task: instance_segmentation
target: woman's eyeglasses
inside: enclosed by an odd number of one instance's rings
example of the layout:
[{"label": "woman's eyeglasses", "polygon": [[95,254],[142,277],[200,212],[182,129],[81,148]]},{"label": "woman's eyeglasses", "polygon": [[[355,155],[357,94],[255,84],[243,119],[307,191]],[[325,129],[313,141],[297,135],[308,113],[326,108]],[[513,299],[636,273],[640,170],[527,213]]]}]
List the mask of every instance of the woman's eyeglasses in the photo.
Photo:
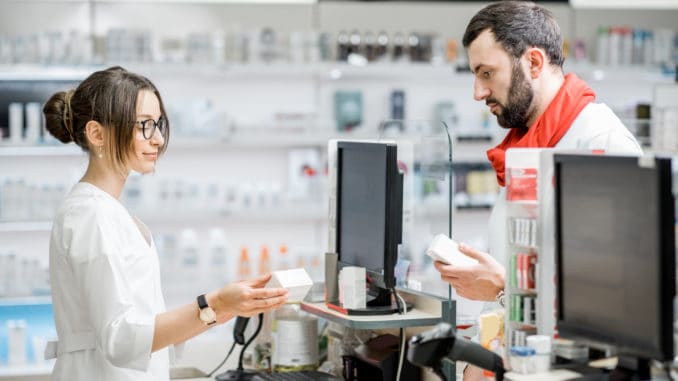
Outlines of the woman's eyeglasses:
[{"label": "woman's eyeglasses", "polygon": [[144,139],[148,140],[152,138],[155,133],[156,129],[158,129],[161,135],[164,137],[166,136],[167,122],[163,117],[160,117],[157,122],[153,119],[149,119],[140,121],[136,121],[135,124],[140,124],[142,133]]}]

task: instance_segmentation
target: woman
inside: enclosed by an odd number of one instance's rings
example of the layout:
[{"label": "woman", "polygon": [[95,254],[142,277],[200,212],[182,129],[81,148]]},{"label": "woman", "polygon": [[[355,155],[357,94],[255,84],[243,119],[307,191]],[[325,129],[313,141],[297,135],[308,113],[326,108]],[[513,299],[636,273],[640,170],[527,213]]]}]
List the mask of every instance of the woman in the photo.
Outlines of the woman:
[{"label": "woman", "polygon": [[85,174],[66,197],[56,214],[50,241],[50,272],[55,320],[59,341],[48,346],[48,352],[57,357],[53,375],[55,380],[152,380],[169,379],[169,362],[168,347],[178,344],[236,316],[250,316],[282,306],[287,298],[287,290],[263,288],[271,275],[227,285],[199,297],[195,301],[166,313],[161,289],[158,257],[150,232],[141,221],[132,217],[118,200],[129,172],[133,170],[143,174],[153,172],[158,158],[166,149],[169,136],[169,125],[159,92],[149,80],[117,66],[91,74],[74,90],[54,94],[43,108],[48,131],[63,143],[74,142],[89,154],[89,164]]}]

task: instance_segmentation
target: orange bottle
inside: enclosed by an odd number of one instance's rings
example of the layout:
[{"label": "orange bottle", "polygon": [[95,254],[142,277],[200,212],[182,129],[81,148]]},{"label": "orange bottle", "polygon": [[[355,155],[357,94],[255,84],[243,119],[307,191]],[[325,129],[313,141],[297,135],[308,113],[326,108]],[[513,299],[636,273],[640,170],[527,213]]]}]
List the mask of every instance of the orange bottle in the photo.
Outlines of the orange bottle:
[{"label": "orange bottle", "polygon": [[240,257],[238,271],[238,279],[240,280],[247,279],[251,277],[251,268],[249,259],[248,255],[248,251],[246,246],[242,246],[240,250]]},{"label": "orange bottle", "polygon": [[269,250],[267,246],[263,245],[261,249],[261,253],[259,261],[259,275],[265,274],[271,271]]},{"label": "orange bottle", "polygon": [[291,268],[288,255],[288,249],[286,245],[282,244],[279,249],[279,255],[277,269],[280,270],[287,270]]}]

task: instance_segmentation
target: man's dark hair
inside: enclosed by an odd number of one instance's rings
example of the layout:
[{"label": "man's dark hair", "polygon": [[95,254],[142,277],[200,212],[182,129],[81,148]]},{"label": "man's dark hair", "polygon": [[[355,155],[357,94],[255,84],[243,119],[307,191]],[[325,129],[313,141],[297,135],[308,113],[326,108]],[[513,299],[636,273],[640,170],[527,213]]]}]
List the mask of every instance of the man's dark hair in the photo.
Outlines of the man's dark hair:
[{"label": "man's dark hair", "polygon": [[496,41],[514,58],[519,58],[529,47],[536,47],[544,49],[549,59],[551,65],[562,67],[564,59],[562,49],[563,42],[560,28],[551,12],[546,9],[528,1],[501,1],[487,6],[481,10],[472,18],[467,27],[462,42],[466,49],[482,32],[489,29],[495,36]]}]

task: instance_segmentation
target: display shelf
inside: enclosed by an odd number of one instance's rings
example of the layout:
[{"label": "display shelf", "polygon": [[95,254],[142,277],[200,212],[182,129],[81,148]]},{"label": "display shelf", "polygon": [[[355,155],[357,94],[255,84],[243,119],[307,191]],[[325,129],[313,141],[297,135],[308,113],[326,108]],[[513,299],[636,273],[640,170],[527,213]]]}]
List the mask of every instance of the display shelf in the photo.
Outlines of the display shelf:
[{"label": "display shelf", "polygon": [[[285,132],[279,129],[261,127],[256,132],[236,133],[225,136],[191,138],[172,136],[167,152],[178,151],[193,151],[261,148],[274,148],[287,149],[299,147],[326,147],[328,141],[332,139],[352,139],[361,140],[374,139],[374,135],[361,131],[348,134],[335,133],[327,130],[303,132]],[[3,141],[0,145],[0,157],[58,156],[86,156],[82,149],[73,143],[58,145],[43,145],[11,144]]]},{"label": "display shelf", "polygon": [[554,330],[553,307],[555,300],[553,280],[554,260],[554,253],[546,238],[548,234],[549,203],[552,193],[552,149],[509,149],[506,154],[507,193],[506,223],[509,227],[505,243],[507,278],[506,291],[506,335],[507,339],[506,356],[510,347],[517,345],[525,345],[524,339],[527,335],[536,333],[551,336]]},{"label": "display shelf", "polygon": [[[460,80],[471,84],[473,77],[469,72],[457,72],[452,64],[410,63],[369,63],[365,65],[354,65],[343,62],[299,62],[264,62],[236,63],[232,62],[220,64],[200,63],[129,62],[124,64],[125,69],[155,76],[180,76],[220,78],[243,80],[279,78],[297,79],[303,77],[320,80],[394,80],[412,79],[419,80]],[[0,80],[81,80],[94,71],[101,70],[113,65],[113,62],[104,64],[80,65],[5,64],[0,64]]]},{"label": "display shelf", "polygon": [[618,66],[600,65],[589,62],[568,61],[564,67],[565,73],[575,73],[580,77],[585,80],[592,83],[601,82],[627,86],[630,84],[636,85],[640,82],[651,83],[655,84],[662,83],[670,83],[674,82],[674,73],[669,72],[658,66],[648,65],[622,65]]},{"label": "display shelf", "polygon": [[85,154],[80,147],[72,143],[64,145],[11,145],[7,143],[0,143],[0,157],[24,157],[47,156],[84,156]]},{"label": "display shelf", "polygon": [[9,379],[20,380],[24,377],[29,377],[44,376],[48,376],[52,373],[54,365],[54,361],[50,361],[44,364],[32,364],[8,366],[0,366],[0,378],[5,378]]},{"label": "display shelf", "polygon": [[534,289],[526,289],[513,287],[509,287],[507,291],[511,294],[527,296],[535,296],[539,293]]},{"label": "display shelf", "polygon": [[292,205],[283,206],[272,208],[244,208],[236,210],[220,210],[216,211],[204,209],[191,209],[181,210],[159,207],[153,211],[133,213],[140,219],[146,223],[157,224],[173,224],[177,223],[188,224],[208,223],[210,224],[234,221],[241,223],[250,223],[259,224],[264,222],[283,223],[287,221],[304,222],[321,222],[327,218],[327,208],[319,202],[318,204],[296,206]]},{"label": "display shelf", "polygon": [[0,64],[0,81],[40,81],[44,80],[51,81],[78,81],[85,78],[94,71],[98,70],[103,67],[96,65],[53,65],[31,64]]},{"label": "display shelf", "polygon": [[453,163],[477,163],[475,162],[489,163],[485,152],[495,145],[492,141],[484,141],[482,142],[453,142],[453,146],[452,150],[453,156]]},{"label": "display shelf", "polygon": [[[405,62],[407,63],[370,63],[363,65],[353,65],[346,62],[311,62],[278,62],[224,63],[220,64],[204,63],[129,62],[124,65],[129,70],[155,76],[180,76],[222,78],[236,80],[269,79],[273,78],[297,80],[301,77],[319,80],[334,80],[363,81],[383,80],[452,81],[472,85],[473,75],[469,72],[458,72],[453,64],[440,64]],[[607,81],[613,83],[636,83],[640,80],[652,83],[674,83],[675,73],[658,66],[647,65],[615,66],[604,66],[585,61],[568,61],[564,68],[566,72],[572,72],[589,81]],[[94,71],[107,68],[114,63],[78,65],[10,64],[0,64],[0,80],[81,80]]]},{"label": "display shelf", "polygon": [[15,221],[17,222],[9,221],[0,221],[0,233],[28,232],[47,232],[51,230],[52,225],[52,221]]},{"label": "display shelf", "polygon": [[[131,213],[146,223],[156,225],[179,224],[197,224],[201,223],[216,224],[234,221],[239,223],[260,224],[266,222],[276,223],[295,222],[321,223],[328,217],[325,205],[318,203],[310,206],[289,206],[274,208],[246,209],[223,211],[216,211],[204,209],[179,210],[168,208],[159,208],[152,212]],[[0,233],[33,232],[50,232],[52,227],[52,221],[0,221]]]},{"label": "display shelf", "polygon": [[[448,209],[447,204],[440,204],[418,206],[422,203],[417,203],[417,207],[413,208],[414,214],[418,217],[441,218],[448,218]],[[480,214],[489,216],[492,205],[478,205],[474,206],[464,205],[455,205],[455,210],[452,212],[458,217],[471,217]]]},{"label": "display shelf", "polygon": [[570,0],[570,5],[576,9],[632,9],[636,10],[643,9],[678,9],[678,3],[674,0],[647,0],[636,2],[632,2],[624,0]]},{"label": "display shelf", "polygon": [[92,0],[89,2],[100,3],[140,3],[163,4],[253,4],[314,4],[318,2],[318,0]]},{"label": "display shelf", "polygon": [[513,248],[525,250],[538,250],[538,247],[534,245],[529,245],[512,242],[513,243],[509,243]]},{"label": "display shelf", "polygon": [[301,309],[317,316],[346,327],[357,329],[378,329],[399,328],[431,326],[444,321],[456,326],[453,301],[436,296],[406,289],[398,289],[398,293],[407,301],[413,303],[414,308],[403,315],[399,314],[362,316],[345,315],[326,306],[325,302],[301,302]]},{"label": "display shelf", "polygon": [[512,329],[519,330],[530,331],[534,331],[537,329],[537,325],[535,324],[526,323],[522,322],[514,321],[510,321],[509,323]]},{"label": "display shelf", "polygon": [[401,328],[434,325],[442,321],[440,317],[414,308],[405,315],[396,314],[388,315],[366,316],[349,316],[333,310],[327,307],[324,302],[316,303],[310,303],[304,302],[301,306],[302,310],[313,314],[332,322],[337,323],[350,328],[361,329],[376,329]]}]

